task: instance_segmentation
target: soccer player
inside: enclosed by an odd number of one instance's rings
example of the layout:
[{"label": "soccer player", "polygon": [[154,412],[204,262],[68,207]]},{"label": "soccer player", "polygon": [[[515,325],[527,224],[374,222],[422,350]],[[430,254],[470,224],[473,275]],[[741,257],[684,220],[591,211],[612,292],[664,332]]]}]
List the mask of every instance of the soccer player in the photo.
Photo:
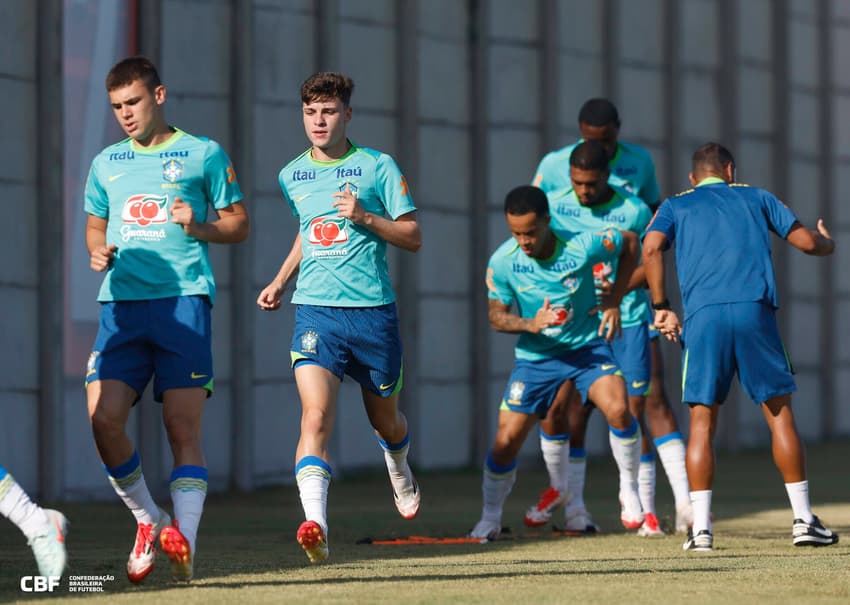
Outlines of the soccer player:
[{"label": "soccer player", "polygon": [[[248,217],[230,160],[219,144],[207,138],[195,136],[167,124],[164,114],[166,91],[153,64],[144,57],[130,57],[114,65],[105,78],[111,109],[128,138],[104,149],[93,160],[85,189],[86,239],[92,270],[105,273],[97,300],[101,303],[100,324],[86,372],[88,409],[96,446],[112,486],[137,520],[136,539],[127,564],[128,579],[140,583],[153,569],[157,537],[171,561],[173,578],[186,582],[193,577],[197,533],[206,494],[208,475],[201,446],[201,416],[206,399],[213,392],[210,316],[215,296],[215,284],[207,249],[209,243],[237,243],[248,237]],[[139,456],[125,429],[132,406],[137,402],[152,376],[154,400],[162,403],[162,416],[174,459],[170,485],[175,520],[156,505],[146,485]],[[219,216],[207,218],[210,203]]]},{"label": "soccer player", "polygon": [[[645,396],[645,415],[651,430],[645,432],[640,477],[641,491],[646,510],[654,513],[655,479],[656,475],[655,454],[650,444],[648,432],[655,436],[654,444],[673,490],[676,507],[675,531],[685,532],[690,525],[692,514],[688,497],[685,467],[685,445],[664,389],[663,358],[657,338],[658,332],[650,327],[651,370],[648,389]],[[597,141],[607,150],[610,183],[641,199],[654,212],[660,197],[651,154],[645,148],[619,140],[620,121],[617,109],[608,99],[594,98],[585,102],[579,113],[578,122],[583,141]],[[583,432],[573,432],[569,457],[570,493],[566,496],[555,497],[553,486],[545,492],[537,508],[549,516],[564,499],[568,501],[565,511],[566,528],[593,533],[599,530],[584,504],[582,492],[585,480],[586,460]],[[533,181],[547,193],[572,187],[569,162],[571,153],[581,141],[547,154],[540,163]],[[541,431],[541,445],[548,468],[551,456],[547,457],[546,448],[551,449],[551,440],[545,429],[556,426],[558,416],[569,413],[574,431],[585,423],[591,410],[574,397],[572,401],[565,400],[563,390],[559,392]],[[650,516],[648,523],[653,525],[654,519]]]},{"label": "soccer player", "polygon": [[[734,183],[735,165],[730,151],[715,143],[707,143],[695,151],[689,178],[694,188],[664,201],[647,230],[644,242],[643,260],[652,298],[656,324],[669,340],[683,340],[683,401],[690,406],[691,431],[687,451],[687,466],[694,514],[693,529],[684,545],[685,550],[710,551],[714,545],[710,512],[715,467],[713,445],[719,411],[735,372],[748,395],[761,407],[772,436],[774,461],[784,480],[794,517],[792,533],[795,546],[822,546],[838,543],[838,535],[823,526],[811,510],[803,447],[796,429],[790,395],[796,388],[790,363],[780,338],[775,315],[778,304],[769,235],[771,231],[808,255],[824,256],[833,253],[835,245],[821,219],[815,232],[804,227],[789,208],[764,189]],[[675,243],[676,266],[684,307],[684,330],[665,295],[663,251]]]},{"label": "soccer player", "polygon": [[311,147],[280,170],[279,181],[283,195],[300,224],[300,232],[274,280],[260,293],[256,303],[263,310],[275,310],[281,307],[281,295],[291,279],[298,275],[293,301],[297,308],[290,356],[302,407],[301,434],[296,451],[296,480],[305,517],[295,536],[313,564],[328,558],[327,493],[332,474],[328,461],[328,451],[341,381],[346,373],[360,384],[364,406],[384,454],[397,508],[403,519],[414,519],[420,508],[420,492],[407,461],[410,437],[406,417],[398,410],[398,396],[402,386],[402,354],[395,300],[389,277],[386,255],[387,243],[415,253],[421,247],[421,237],[414,206],[405,180],[394,160],[386,154],[354,144],[345,135],[352,113],[350,99],[355,84],[344,74],[321,72],[310,76],[301,87],[303,123]]},{"label": "soccer player", "polygon": [[6,469],[0,466],[0,513],[14,523],[26,537],[35,557],[40,575],[58,577],[62,575],[66,566],[67,556],[65,541],[69,525],[68,520],[61,512],[50,509],[44,509],[34,503]]},{"label": "soccer player", "polygon": [[[494,539],[500,534],[503,505],[516,479],[516,455],[537,419],[544,417],[556,391],[565,381],[585,399],[591,398],[607,418],[611,447],[620,472],[620,495],[623,523],[636,529],[644,522],[636,483],[640,452],[640,427],[629,411],[624,380],[608,343],[620,330],[620,302],[638,257],[638,241],[634,233],[612,229],[599,232],[572,233],[551,228],[549,209],[545,193],[535,186],[520,186],[508,193],[505,200],[505,217],[512,235],[491,256],[487,271],[490,325],[497,331],[520,334],[515,350],[515,363],[501,403],[496,438],[485,462],[483,477],[483,508],[481,518],[470,533],[471,538]],[[617,275],[609,295],[598,306],[593,281],[594,263],[619,261]],[[515,302],[517,313],[510,311]],[[594,311],[601,307],[601,317]]]}]

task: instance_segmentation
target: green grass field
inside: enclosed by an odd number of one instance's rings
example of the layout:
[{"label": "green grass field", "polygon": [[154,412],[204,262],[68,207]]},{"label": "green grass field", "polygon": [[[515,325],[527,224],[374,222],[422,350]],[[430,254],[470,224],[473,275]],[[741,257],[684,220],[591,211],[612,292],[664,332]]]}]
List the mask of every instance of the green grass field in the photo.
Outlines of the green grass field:
[{"label": "green grass field", "polygon": [[[405,522],[396,514],[385,475],[348,476],[330,486],[330,562],[312,567],[293,538],[302,515],[294,486],[248,494],[210,496],[201,528],[195,580],[188,586],[173,585],[165,557],[142,586],[129,585],[123,568],[135,533],[131,516],[119,503],[59,505],[71,521],[69,575],[113,575],[100,596],[69,594],[66,580],[50,595],[24,594],[19,587],[20,576],[37,573],[23,536],[7,520],[0,521],[0,602],[26,601],[124,603],[169,602],[178,603],[396,603],[679,603],[691,598],[691,603],[850,603],[850,483],[845,465],[850,456],[850,442],[809,447],[809,472],[815,512],[843,538],[837,546],[815,549],[793,548],[790,537],[792,517],[782,483],[767,451],[720,456],[714,497],[715,549],[712,553],[684,553],[681,535],[645,540],[619,528],[615,467],[609,459],[590,461],[586,502],[605,533],[598,537],[550,537],[547,531],[528,537],[522,525],[522,514],[545,485],[545,472],[522,469],[505,509],[504,525],[512,527],[514,538],[486,544],[380,546],[356,544],[363,537],[461,536],[476,522],[480,509],[480,471],[419,475],[424,500],[419,518]],[[658,511],[663,523],[672,524],[672,496],[659,466]]]}]

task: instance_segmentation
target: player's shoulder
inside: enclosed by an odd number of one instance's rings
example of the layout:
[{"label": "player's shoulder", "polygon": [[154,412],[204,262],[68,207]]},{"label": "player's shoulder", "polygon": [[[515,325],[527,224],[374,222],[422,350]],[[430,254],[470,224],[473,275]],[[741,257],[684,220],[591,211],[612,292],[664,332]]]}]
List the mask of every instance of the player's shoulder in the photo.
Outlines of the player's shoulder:
[{"label": "player's shoulder", "polygon": [[94,157],[93,161],[110,161],[115,160],[128,159],[132,157],[133,150],[131,145],[132,141],[132,138],[128,137],[115,143],[109,145],[104,148]]},{"label": "player's shoulder", "polygon": [[497,268],[503,264],[511,262],[511,259],[519,252],[521,252],[518,244],[513,237],[510,237],[500,244],[491,255],[490,264],[492,267]]},{"label": "player's shoulder", "polygon": [[549,203],[559,203],[568,201],[575,196],[573,196],[573,188],[572,185],[562,188],[552,190],[546,193]]},{"label": "player's shoulder", "polygon": [[580,142],[574,142],[562,147],[551,151],[544,155],[541,161],[541,165],[554,163],[560,165],[563,161],[568,161],[572,152],[579,143]]},{"label": "player's shoulder", "polygon": [[613,184],[609,182],[609,186],[622,201],[622,204],[630,208],[634,207],[636,209],[642,206],[646,206],[643,200],[627,189],[625,187]]},{"label": "player's shoulder", "polygon": [[383,166],[388,164],[395,165],[396,163],[390,154],[384,152],[370,147],[364,147],[354,144],[354,152],[352,156],[357,158],[357,161],[365,161],[370,163],[376,167],[380,165]]},{"label": "player's shoulder", "polygon": [[618,143],[624,155],[635,157],[644,160],[652,161],[652,157],[650,151],[646,148],[637,144],[620,140]]}]

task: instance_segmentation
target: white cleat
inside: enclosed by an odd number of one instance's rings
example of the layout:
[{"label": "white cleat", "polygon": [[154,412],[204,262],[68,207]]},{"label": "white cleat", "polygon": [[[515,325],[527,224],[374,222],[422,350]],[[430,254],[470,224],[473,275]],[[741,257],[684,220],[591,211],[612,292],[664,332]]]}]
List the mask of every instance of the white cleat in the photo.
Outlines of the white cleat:
[{"label": "white cleat", "polygon": [[689,502],[677,509],[676,514],[675,529],[676,533],[687,533],[693,524],[693,511],[691,503]]},{"label": "white cleat", "polygon": [[644,522],[638,530],[636,535],[643,537],[660,537],[666,535],[660,527],[657,517],[654,513],[645,513]]},{"label": "white cleat", "polygon": [[404,473],[399,476],[389,473],[395,505],[400,515],[406,520],[410,520],[416,517],[420,509],[421,495],[419,487],[408,465],[406,464]]},{"label": "white cleat", "polygon": [[128,579],[135,584],[144,580],[154,567],[156,552],[156,545],[159,534],[166,527],[171,525],[171,517],[163,510],[159,509],[160,517],[157,523],[153,524],[138,523],[135,543],[127,563],[127,571]]},{"label": "white cleat", "polygon": [[49,523],[28,542],[32,550],[36,560],[40,575],[45,576],[61,576],[66,566],[67,560],[67,553],[65,543],[65,537],[68,531],[69,523],[67,519],[61,512],[51,509],[43,509]]},{"label": "white cleat", "polygon": [[601,532],[600,527],[595,523],[590,514],[584,507],[565,510],[565,529],[569,531],[576,531],[586,535],[593,535]]},{"label": "white cleat", "polygon": [[468,537],[481,539],[483,542],[497,539],[501,533],[501,523],[499,522],[480,520],[470,532],[469,531]]}]

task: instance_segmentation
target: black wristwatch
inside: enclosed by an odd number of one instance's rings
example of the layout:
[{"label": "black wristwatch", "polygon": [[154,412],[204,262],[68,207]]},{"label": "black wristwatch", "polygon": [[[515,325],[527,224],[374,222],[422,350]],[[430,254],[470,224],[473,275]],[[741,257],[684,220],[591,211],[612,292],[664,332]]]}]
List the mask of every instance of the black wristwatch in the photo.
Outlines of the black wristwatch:
[{"label": "black wristwatch", "polygon": [[653,302],[651,305],[653,310],[659,311],[660,310],[671,310],[672,308],[669,299],[665,299],[665,300],[659,303]]}]

